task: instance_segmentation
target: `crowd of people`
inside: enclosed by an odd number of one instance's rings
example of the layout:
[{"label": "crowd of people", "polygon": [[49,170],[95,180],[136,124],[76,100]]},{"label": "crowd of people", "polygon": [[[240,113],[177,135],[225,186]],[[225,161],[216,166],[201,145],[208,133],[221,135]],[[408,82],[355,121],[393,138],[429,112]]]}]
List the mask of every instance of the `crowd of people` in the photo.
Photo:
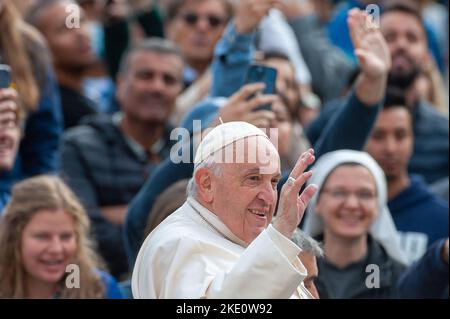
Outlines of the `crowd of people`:
[{"label": "crowd of people", "polygon": [[[300,299],[339,298],[449,298],[449,220],[448,197],[449,180],[448,1],[416,0],[110,0],[0,0],[0,66],[0,73],[0,298],[291,298]],[[275,94],[264,93],[269,83],[249,83],[247,73],[253,65],[269,68],[276,73]]]}]

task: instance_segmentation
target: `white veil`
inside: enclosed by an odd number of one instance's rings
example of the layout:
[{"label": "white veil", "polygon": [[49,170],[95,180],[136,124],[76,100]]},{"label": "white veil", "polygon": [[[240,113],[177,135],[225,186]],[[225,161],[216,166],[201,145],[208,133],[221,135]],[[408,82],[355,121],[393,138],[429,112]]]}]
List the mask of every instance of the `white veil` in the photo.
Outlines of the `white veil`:
[{"label": "white veil", "polygon": [[306,214],[303,228],[307,234],[314,237],[321,234],[324,228],[321,218],[314,211],[318,196],[326,179],[335,168],[343,164],[350,163],[360,164],[368,169],[375,178],[378,196],[378,202],[379,212],[370,229],[370,233],[384,248],[391,257],[407,265],[406,257],[400,247],[398,233],[387,205],[387,189],[385,176],[382,170],[373,158],[368,154],[363,152],[348,150],[338,150],[340,151],[331,152],[324,155],[317,161],[313,168],[313,175],[308,183],[318,185],[318,190],[310,202]]}]

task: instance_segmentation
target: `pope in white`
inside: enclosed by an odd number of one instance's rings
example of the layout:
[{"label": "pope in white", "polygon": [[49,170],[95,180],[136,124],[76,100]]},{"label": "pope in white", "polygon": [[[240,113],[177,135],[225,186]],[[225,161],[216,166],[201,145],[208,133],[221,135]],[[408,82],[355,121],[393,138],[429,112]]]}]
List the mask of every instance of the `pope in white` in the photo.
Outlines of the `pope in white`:
[{"label": "pope in white", "polygon": [[196,154],[193,177],[188,186],[188,198],[184,205],[162,222],[146,239],[141,248],[136,261],[132,278],[132,290],[134,298],[250,298],[307,298],[311,296],[301,283],[308,273],[298,258],[301,249],[291,241],[294,231],[301,220],[307,205],[317,188],[311,184],[299,195],[301,187],[311,176],[312,172],[305,172],[306,168],[314,162],[314,153],[311,149],[300,157],[281,191],[276,221],[271,225],[277,202],[277,184],[280,178],[280,160],[277,150],[264,132],[253,125],[243,122],[232,122],[220,125],[212,130],[200,144]]}]

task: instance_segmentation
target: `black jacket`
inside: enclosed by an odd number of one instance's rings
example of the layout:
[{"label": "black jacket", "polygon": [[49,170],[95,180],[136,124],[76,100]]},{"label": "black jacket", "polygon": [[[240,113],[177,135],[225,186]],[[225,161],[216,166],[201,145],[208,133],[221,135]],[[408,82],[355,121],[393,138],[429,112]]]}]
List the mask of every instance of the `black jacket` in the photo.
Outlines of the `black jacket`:
[{"label": "black jacket", "polygon": [[[122,132],[113,122],[109,116],[100,115],[92,118],[84,125],[68,130],[65,134],[62,149],[62,173],[63,177],[82,202],[87,210],[92,223],[95,237],[99,246],[99,252],[106,261],[112,274],[117,277],[126,273],[128,269],[122,236],[122,228],[107,221],[101,215],[100,208],[104,206],[127,205],[138,192],[160,161],[149,161],[147,156],[143,156],[132,149]],[[174,144],[170,139],[170,130],[168,126],[163,139],[165,143],[158,154],[161,161],[170,155],[170,147]]]},{"label": "black jacket", "polygon": [[[363,261],[359,263],[360,267],[359,276],[352,281],[350,285],[346,288],[346,297],[353,299],[377,299],[400,298],[397,287],[398,279],[405,269],[405,266],[395,260],[388,255],[383,247],[369,236],[368,243],[368,253]],[[327,268],[332,267],[337,268],[332,265],[327,263],[326,259],[318,259],[318,277],[315,282],[317,288],[321,299],[334,299],[340,297],[331,295],[329,279],[327,280],[330,276],[327,276]],[[375,273],[371,268],[367,268],[370,272],[366,272],[366,267],[371,264],[379,266],[379,288],[367,288],[366,281],[367,277]],[[339,271],[343,273],[353,265],[351,265]],[[368,282],[371,282],[370,277]]]}]

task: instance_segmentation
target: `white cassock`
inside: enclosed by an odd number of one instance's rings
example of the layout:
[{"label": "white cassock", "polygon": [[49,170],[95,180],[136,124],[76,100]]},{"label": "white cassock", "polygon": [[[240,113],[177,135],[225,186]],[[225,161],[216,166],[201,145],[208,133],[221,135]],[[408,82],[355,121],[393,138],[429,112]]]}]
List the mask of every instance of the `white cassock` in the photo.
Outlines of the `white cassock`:
[{"label": "white cassock", "polygon": [[147,237],[141,248],[136,261],[132,277],[132,290],[134,298],[169,298],[173,299],[220,298],[246,298],[250,299],[263,298],[271,299],[280,298],[309,298],[310,295],[302,283],[307,273],[305,268],[297,257],[301,249],[270,225],[248,246],[238,238],[212,213],[192,198],[188,198],[184,205],[166,219]]}]

